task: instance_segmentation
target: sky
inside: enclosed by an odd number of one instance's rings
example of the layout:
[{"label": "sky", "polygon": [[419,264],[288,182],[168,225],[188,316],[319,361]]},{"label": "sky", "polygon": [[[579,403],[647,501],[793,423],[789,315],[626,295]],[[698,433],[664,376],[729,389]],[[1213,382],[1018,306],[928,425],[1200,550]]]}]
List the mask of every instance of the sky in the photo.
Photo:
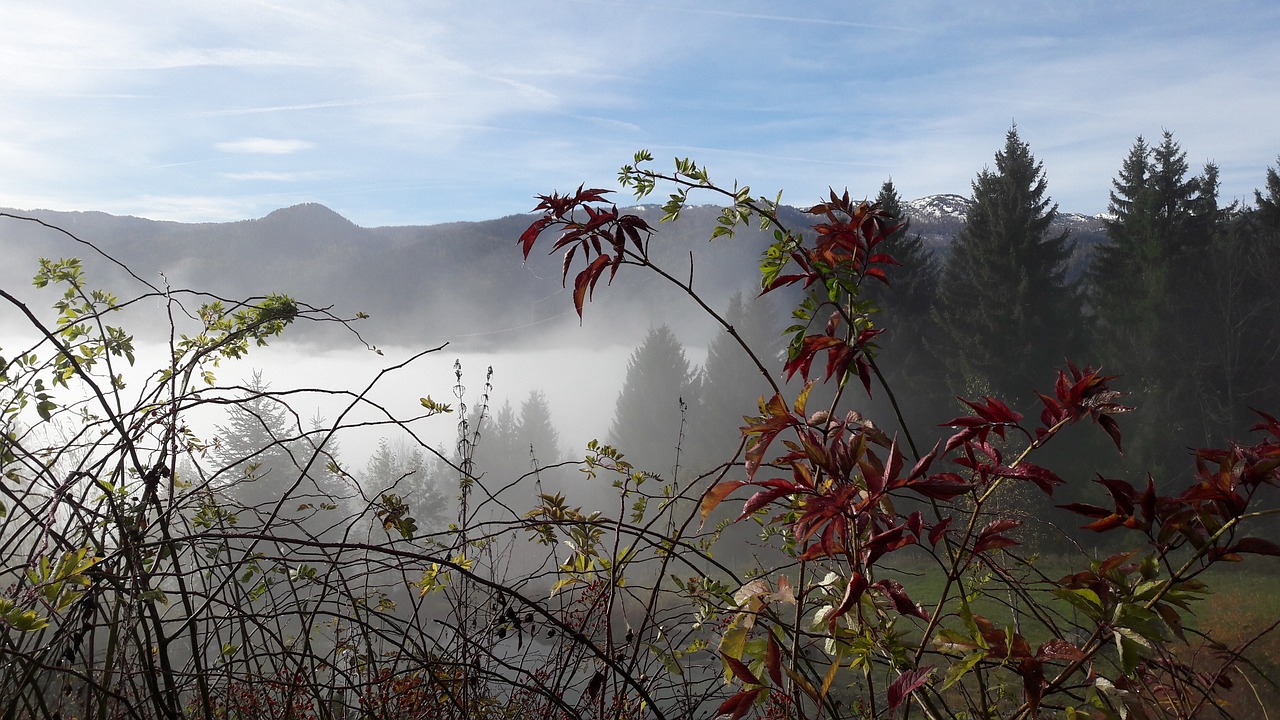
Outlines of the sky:
[{"label": "sky", "polygon": [[834,187],[872,198],[890,177],[905,200],[938,193],[968,194],[974,175],[989,165],[1013,122],[1047,172],[1049,193],[1065,212],[1105,212],[1111,180],[1138,134],[1157,139],[1169,129],[1197,170],[1210,159],[1220,166],[1223,198],[1249,201],[1280,153],[1280,3],[1264,0],[901,2],[814,1],[802,3],[627,0],[343,2],[325,0],[100,3],[5,0],[0,33],[0,207],[89,210],[184,222],[240,221],[303,202],[320,202],[362,226],[422,224],[493,218],[532,210],[535,194],[587,186],[616,187],[615,171],[639,149],[651,150],[663,171],[677,155],[709,166],[712,178],[804,206]]}]

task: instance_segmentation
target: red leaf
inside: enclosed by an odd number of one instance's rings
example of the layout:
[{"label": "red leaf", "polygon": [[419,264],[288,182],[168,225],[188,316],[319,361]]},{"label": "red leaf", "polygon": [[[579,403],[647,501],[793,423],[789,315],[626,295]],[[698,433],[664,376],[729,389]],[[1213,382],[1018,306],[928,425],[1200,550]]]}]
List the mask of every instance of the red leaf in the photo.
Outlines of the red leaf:
[{"label": "red leaf", "polygon": [[788,482],[786,487],[772,489],[759,491],[752,495],[744,505],[741,513],[735,521],[739,521],[749,516],[757,510],[769,504],[778,498],[792,494],[798,489],[793,485]]},{"label": "red leaf", "polygon": [[1106,517],[1112,514],[1111,511],[1096,505],[1081,503],[1069,503],[1056,506],[1057,507],[1074,513],[1083,515],[1087,517],[1100,518]]},{"label": "red leaf", "polygon": [[914,480],[907,483],[906,487],[925,497],[938,500],[946,501],[970,491],[974,486],[955,473],[941,473]]},{"label": "red leaf", "polygon": [[981,539],[975,544],[974,551],[976,553],[1019,545],[1019,541],[1009,537],[1001,535],[997,535]]},{"label": "red leaf", "polygon": [[869,277],[873,277],[879,280],[886,285],[888,285],[889,281],[883,269],[875,267],[868,267],[864,274]]},{"label": "red leaf", "polygon": [[989,550],[1018,545],[1018,541],[1001,534],[1006,531],[1022,525],[1020,521],[1006,518],[994,521],[988,524],[980,533],[974,547],[974,552],[979,553]]},{"label": "red leaf", "polygon": [[1025,699],[1028,706],[1034,712],[1039,708],[1046,683],[1044,678],[1043,665],[1040,661],[1034,658],[1028,658],[1019,663],[1018,672],[1023,678]]},{"label": "red leaf", "polygon": [[855,571],[850,578],[843,599],[829,617],[828,622],[829,631],[833,634],[840,618],[850,610],[859,600],[868,586],[867,579],[860,573]]},{"label": "red leaf", "polygon": [[554,220],[551,216],[544,216],[533,222],[522,234],[518,242],[522,246],[523,256],[527,259],[537,239],[540,235]]},{"label": "red leaf", "polygon": [[1280,556],[1280,546],[1275,543],[1261,538],[1252,537],[1242,539],[1225,550],[1229,553],[1248,553],[1275,556]]},{"label": "red leaf", "polygon": [[804,338],[794,357],[788,360],[784,367],[788,382],[798,370],[804,379],[808,379],[811,366],[815,356],[818,352],[838,346],[844,346],[844,342],[840,339],[829,335],[811,335]]},{"label": "red leaf", "polygon": [[704,524],[711,511],[735,490],[746,484],[744,481],[722,481],[708,489],[704,494],[702,499],[700,512]]},{"label": "red leaf", "polygon": [[767,634],[766,659],[766,668],[769,676],[775,686],[782,686],[781,657],[781,650],[772,632]]},{"label": "red leaf", "polygon": [[584,300],[587,296],[589,291],[593,290],[604,270],[611,265],[611,257],[602,254],[576,276],[573,296],[575,307],[581,319],[583,312]]},{"label": "red leaf", "polygon": [[936,457],[939,450],[939,444],[935,442],[935,445],[930,452],[918,460],[912,468],[907,477],[910,481],[924,476],[927,471]]},{"label": "red leaf", "polygon": [[1054,638],[1042,644],[1036,653],[1036,657],[1042,660],[1061,660],[1069,662],[1074,662],[1085,658],[1084,653],[1072,643],[1059,638]]},{"label": "red leaf", "polygon": [[1055,486],[1063,483],[1062,479],[1056,474],[1045,468],[1025,461],[1015,467],[1002,467],[996,468],[992,475],[1034,482],[1045,494],[1052,496]]},{"label": "red leaf", "polygon": [[889,686],[887,700],[890,711],[896,710],[912,692],[927,684],[933,669],[932,665],[904,672]]},{"label": "red leaf", "polygon": [[1100,415],[1097,422],[1112,439],[1119,453],[1123,453],[1121,434],[1118,425],[1114,419],[1108,415]]},{"label": "red leaf", "polygon": [[1082,526],[1083,529],[1087,529],[1099,532],[1103,532],[1125,524],[1126,517],[1115,514],[1111,514],[1094,522]]},{"label": "red leaf", "polygon": [[918,539],[923,529],[923,517],[920,511],[913,511],[908,517],[907,526],[909,531]]},{"label": "red leaf", "polygon": [[720,652],[722,658],[735,676],[745,684],[758,685],[762,684],[755,674],[748,667],[748,666],[733,656]]},{"label": "red leaf", "polygon": [[929,613],[920,605],[912,600],[901,583],[890,579],[886,579],[876,582],[873,586],[890,599],[897,611],[904,615],[913,616],[928,621]]},{"label": "red leaf", "polygon": [[952,517],[948,517],[933,526],[928,535],[931,546],[936,547],[938,542],[946,531],[952,521]]},{"label": "red leaf", "polygon": [[724,701],[717,710],[716,717],[729,716],[730,720],[739,720],[750,708],[765,688],[757,688],[750,690],[742,690]]}]

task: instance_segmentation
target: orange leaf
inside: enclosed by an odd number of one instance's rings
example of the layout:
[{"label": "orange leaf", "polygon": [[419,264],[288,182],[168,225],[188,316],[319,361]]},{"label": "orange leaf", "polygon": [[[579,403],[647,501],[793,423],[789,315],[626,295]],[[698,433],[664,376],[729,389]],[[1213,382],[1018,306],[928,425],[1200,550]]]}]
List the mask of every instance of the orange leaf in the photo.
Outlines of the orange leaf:
[{"label": "orange leaf", "polygon": [[711,512],[730,494],[735,490],[747,483],[743,481],[722,481],[708,489],[704,494],[702,499],[700,512],[703,524]]}]

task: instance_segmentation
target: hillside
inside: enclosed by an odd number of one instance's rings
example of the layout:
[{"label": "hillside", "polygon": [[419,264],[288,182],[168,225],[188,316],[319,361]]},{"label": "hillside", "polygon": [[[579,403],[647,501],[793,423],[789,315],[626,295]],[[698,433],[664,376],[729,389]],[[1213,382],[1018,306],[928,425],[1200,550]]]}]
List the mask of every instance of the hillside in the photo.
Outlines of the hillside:
[{"label": "hillside", "polygon": [[[531,218],[522,214],[486,221],[417,226],[362,228],[320,204],[305,204],[277,210],[262,218],[228,223],[185,224],[115,216],[97,212],[8,211],[48,223],[93,243],[149,281],[203,289],[229,298],[280,291],[317,305],[332,305],[339,315],[370,314],[364,331],[372,343],[450,341],[481,346],[500,334],[502,343],[520,342],[561,325],[579,324],[568,298],[561,295],[559,258],[534,255],[523,264],[515,242]],[[659,225],[660,211],[651,205],[633,209],[661,231],[653,238],[652,251],[679,277],[693,276],[695,286],[713,306],[721,306],[733,291],[754,287],[758,254],[771,240],[771,234],[745,229],[733,238],[707,242],[719,210],[709,206],[688,208],[676,224]],[[621,273],[610,291],[600,293],[586,320],[595,340],[663,321],[686,333],[687,299],[652,291],[657,278]],[[0,245],[9,260],[0,271],[4,284],[29,282],[39,256],[81,256],[96,283],[124,282],[124,274],[68,237],[44,226],[10,220],[0,226]],[[936,251],[945,253],[964,221],[970,200],[956,195],[936,195],[906,203],[914,231]],[[1064,214],[1059,225],[1070,228],[1079,243],[1072,272],[1079,273],[1092,247],[1104,238],[1100,219]],[[792,227],[802,227],[806,216],[788,207],[782,217]]]}]

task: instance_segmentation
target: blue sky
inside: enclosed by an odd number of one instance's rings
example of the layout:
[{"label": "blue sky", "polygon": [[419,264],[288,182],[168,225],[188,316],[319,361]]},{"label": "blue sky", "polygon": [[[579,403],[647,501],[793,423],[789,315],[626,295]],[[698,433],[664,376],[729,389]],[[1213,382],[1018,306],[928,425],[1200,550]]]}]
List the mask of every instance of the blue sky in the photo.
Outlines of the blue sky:
[{"label": "blue sky", "polygon": [[561,0],[553,2],[336,2],[325,0],[88,3],[6,3],[0,34],[0,206],[107,212],[192,222],[249,219],[292,204],[319,201],[364,226],[486,219],[532,209],[534,194],[585,183],[611,187],[616,168],[643,147],[662,160],[686,155],[710,166],[716,179],[740,181],[803,206],[832,186],[871,196],[890,175],[906,199],[942,192],[968,193],[973,175],[989,164],[1013,121],[1048,172],[1049,192],[1065,211],[1104,212],[1110,180],[1136,136],[1173,131],[1196,169],[1209,159],[1220,164],[1224,197],[1249,199],[1280,152],[1280,4],[1272,0],[1131,2],[728,2]]}]

